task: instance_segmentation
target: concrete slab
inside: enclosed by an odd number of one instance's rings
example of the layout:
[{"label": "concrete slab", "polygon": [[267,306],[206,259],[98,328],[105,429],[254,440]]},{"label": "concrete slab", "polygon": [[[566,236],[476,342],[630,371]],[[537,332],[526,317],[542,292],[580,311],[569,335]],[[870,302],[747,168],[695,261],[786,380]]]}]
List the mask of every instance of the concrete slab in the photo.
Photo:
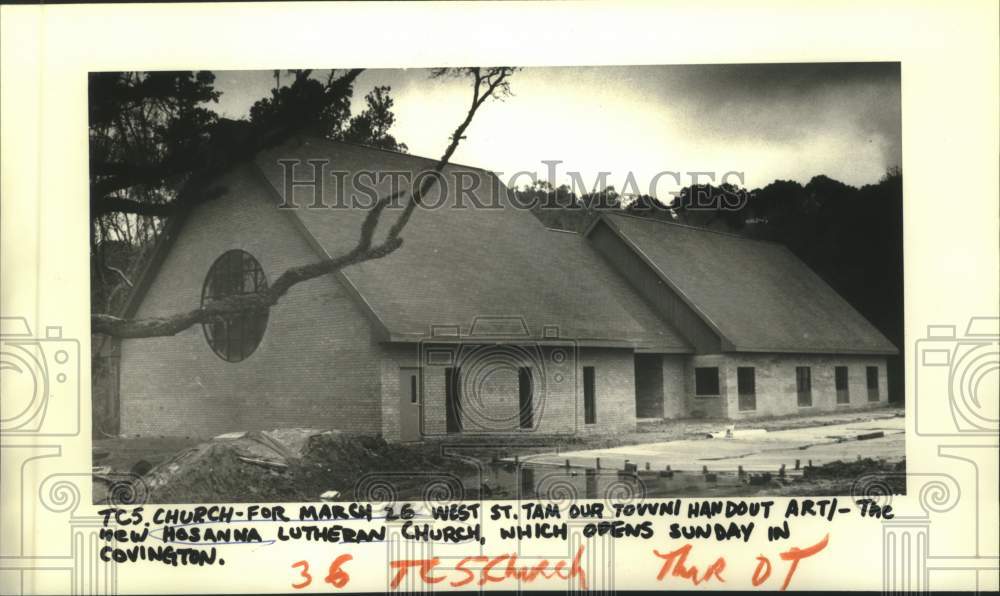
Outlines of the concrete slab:
[{"label": "concrete slab", "polygon": [[[568,459],[570,466],[624,471],[626,462],[636,465],[641,469],[664,470],[667,466],[676,471],[700,471],[706,466],[710,472],[736,472],[741,465],[746,472],[777,472],[784,464],[787,474],[795,474],[796,460],[802,468],[810,462],[815,466],[838,461],[853,461],[859,457],[897,461],[905,458],[903,418],[893,418],[752,434],[746,434],[732,438],[692,439],[623,446],[619,447],[533,455],[519,458],[521,462],[552,466],[564,465]],[[884,432],[882,437],[857,441],[859,435],[868,435],[876,431]]]}]

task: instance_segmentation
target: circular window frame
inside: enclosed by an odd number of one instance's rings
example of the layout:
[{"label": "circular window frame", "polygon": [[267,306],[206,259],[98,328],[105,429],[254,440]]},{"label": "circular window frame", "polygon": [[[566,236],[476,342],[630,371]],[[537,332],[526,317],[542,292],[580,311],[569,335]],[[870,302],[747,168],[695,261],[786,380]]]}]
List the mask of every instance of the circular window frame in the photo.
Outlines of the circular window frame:
[{"label": "circular window frame", "polygon": [[[263,317],[260,334],[249,350],[246,349],[247,343],[243,343],[237,358],[218,346],[219,341],[210,333],[209,326],[214,323],[202,323],[203,334],[210,349],[221,359],[230,363],[237,363],[245,361],[256,352],[262,342],[268,327],[271,312],[267,309],[260,316],[253,313],[244,313],[226,318],[227,331],[226,347],[230,342],[229,326],[232,322],[232,317],[242,317],[259,316]],[[259,274],[262,282],[255,291],[268,288],[270,283],[259,261],[250,253],[241,249],[231,249],[224,252],[214,260],[204,278],[201,296],[201,308],[205,306],[211,281],[222,274],[222,268],[228,259],[232,259],[231,255],[236,254],[240,255],[241,275],[246,275],[247,271],[242,269],[249,260],[253,267],[250,271],[256,270]],[[237,294],[224,294],[220,296],[228,296]]]}]

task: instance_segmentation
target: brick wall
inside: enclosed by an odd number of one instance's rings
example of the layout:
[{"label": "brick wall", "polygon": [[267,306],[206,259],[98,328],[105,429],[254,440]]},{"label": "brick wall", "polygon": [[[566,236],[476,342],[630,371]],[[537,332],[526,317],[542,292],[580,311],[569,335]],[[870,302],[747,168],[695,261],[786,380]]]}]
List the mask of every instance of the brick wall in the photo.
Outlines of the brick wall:
[{"label": "brick wall", "polygon": [[[225,362],[211,350],[199,325],[171,337],[123,341],[121,357],[121,431],[128,435],[209,436],[229,431],[294,426],[332,428],[376,433],[381,429],[381,409],[378,401],[380,348],[374,341],[366,316],[336,280],[329,276],[296,285],[271,311],[264,338],[255,352],[240,363]],[[221,180],[225,195],[197,208],[186,222],[137,313],[138,317],[172,314],[199,306],[205,276],[215,259],[228,249],[243,249],[259,261],[270,283],[288,267],[314,261],[317,256],[284,213],[275,210],[271,192],[260,183],[259,174],[246,165]]]},{"label": "brick wall", "polygon": [[[398,344],[388,348],[382,369],[383,435],[391,440],[399,437],[399,368],[421,365],[422,405],[422,431],[424,436],[447,436],[446,417],[445,368],[459,366],[462,371],[462,420],[464,432],[485,434],[494,433],[542,434],[605,433],[635,429],[634,364],[631,350],[618,349],[575,348],[570,344],[518,347],[486,348],[482,346],[408,345]],[[521,367],[530,367],[536,386],[531,429],[520,429],[519,385],[517,370]],[[596,424],[584,425],[583,366],[595,366]]]},{"label": "brick wall", "polygon": [[[886,405],[888,393],[885,358],[876,356],[757,354],[735,354],[694,356],[689,361],[685,375],[686,408],[689,416],[726,417],[737,419],[855,409]],[[694,385],[695,367],[719,367],[720,393],[718,397],[695,397]],[[753,411],[741,411],[739,407],[737,367],[753,367],[755,376],[756,406]],[[798,405],[795,368],[800,366],[809,367],[811,372],[812,405],[804,408]],[[838,404],[834,377],[836,366],[847,366],[848,372],[849,403]],[[879,398],[877,402],[869,402],[865,368],[869,366],[879,367]]]},{"label": "brick wall", "polygon": [[[729,387],[726,377],[728,373],[728,356],[717,354],[697,355],[690,358],[685,371],[684,382],[685,408],[689,416],[699,418],[703,417],[718,418],[728,417],[729,413],[728,407],[729,399],[728,393]],[[695,378],[695,369],[701,367],[719,367],[719,396],[702,396],[696,395]]]},{"label": "brick wall", "polygon": [[[862,408],[886,404],[888,395],[886,383],[886,359],[882,357],[811,355],[788,356],[782,355],[741,355],[730,360],[726,374],[728,407],[731,417],[738,418],[768,416]],[[756,409],[750,412],[739,411],[737,401],[737,366],[754,366],[756,379]],[[811,407],[798,407],[795,370],[799,366],[810,367],[812,402]],[[833,369],[837,366],[846,366],[848,371],[849,404],[837,404]],[[869,402],[866,381],[866,366],[877,366],[879,371],[879,402]]]},{"label": "brick wall", "polygon": [[578,418],[582,424],[584,413],[582,382],[583,377],[582,366],[595,366],[597,414],[595,425],[582,425],[583,433],[601,433],[631,431],[635,430],[635,419],[634,359],[632,350],[590,348],[580,350],[580,362],[581,368],[578,378],[580,390],[577,408]]}]

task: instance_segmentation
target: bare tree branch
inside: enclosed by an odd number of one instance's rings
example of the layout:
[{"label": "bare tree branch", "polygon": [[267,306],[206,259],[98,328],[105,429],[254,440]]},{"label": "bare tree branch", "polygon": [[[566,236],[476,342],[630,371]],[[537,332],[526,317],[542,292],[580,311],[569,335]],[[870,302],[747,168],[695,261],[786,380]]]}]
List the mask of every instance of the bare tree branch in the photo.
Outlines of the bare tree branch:
[{"label": "bare tree branch", "polygon": [[160,217],[166,217],[172,215],[176,212],[176,206],[173,202],[169,203],[151,203],[137,200],[118,197],[103,197],[91,202],[91,213],[92,217],[114,212]]},{"label": "bare tree branch", "polygon": [[[100,177],[100,180],[92,181],[91,186],[91,196],[101,197],[110,193],[139,185],[153,186],[162,183],[172,176],[179,175],[191,170],[194,164],[181,160],[176,160],[172,163],[156,165],[118,163],[106,162],[92,164],[91,171],[91,178]],[[105,209],[106,212],[114,209]]]},{"label": "bare tree branch", "polygon": [[[517,70],[513,67],[498,67],[488,69],[485,75],[479,67],[461,70],[473,77],[473,100],[471,106],[464,119],[451,136],[450,143],[434,169],[437,174],[441,173],[456,150],[473,118],[478,110],[489,97],[497,97],[498,89],[505,89],[509,94],[509,77]],[[433,186],[437,181],[438,176],[429,176],[424,178],[420,186],[414,194],[402,213],[390,230],[389,237],[394,238],[400,234],[408,222],[416,206],[420,205],[423,197]],[[488,81],[487,92],[481,94],[480,89],[484,80]],[[439,77],[447,72],[443,70],[437,70],[432,76]]]},{"label": "bare tree branch", "polygon": [[[344,254],[286,270],[266,289],[256,293],[231,296],[211,301],[199,308],[171,316],[128,320],[106,314],[91,315],[91,334],[104,334],[120,338],[144,338],[174,335],[196,324],[214,322],[232,315],[269,310],[295,285],[355,264],[388,256],[404,243],[400,235],[409,221],[413,211],[421,202],[423,196],[432,189],[455,151],[478,110],[487,99],[501,93],[509,94],[509,77],[517,70],[511,67],[488,68],[485,72],[478,68],[462,70],[473,79],[473,100],[465,117],[451,136],[449,144],[434,168],[435,175],[425,177],[420,186],[412,192],[409,200],[383,240],[374,244],[375,232],[385,208],[402,194],[398,192],[381,197],[370,210],[362,224],[357,245]],[[350,72],[336,81],[356,78],[360,71]]]},{"label": "bare tree branch", "polygon": [[156,203],[119,197],[103,197],[91,203],[91,218],[110,213],[121,213],[157,217],[168,217],[176,214],[179,209],[215,199],[224,195],[225,189],[221,187],[199,188],[198,184],[186,184],[176,199],[169,202]]},{"label": "bare tree branch", "polygon": [[341,269],[349,265],[384,257],[399,247],[402,242],[398,240],[388,241],[366,251],[360,251],[356,248],[338,257],[288,269],[267,289],[256,293],[231,296],[212,301],[200,308],[170,316],[131,320],[127,320],[104,314],[91,315],[91,334],[105,334],[120,338],[143,338],[174,335],[196,324],[214,322],[231,315],[266,310],[277,303],[294,285]]},{"label": "bare tree branch", "polygon": [[104,268],[118,275],[125,284],[129,287],[134,287],[134,285],[129,279],[126,275],[121,269],[105,264]]}]

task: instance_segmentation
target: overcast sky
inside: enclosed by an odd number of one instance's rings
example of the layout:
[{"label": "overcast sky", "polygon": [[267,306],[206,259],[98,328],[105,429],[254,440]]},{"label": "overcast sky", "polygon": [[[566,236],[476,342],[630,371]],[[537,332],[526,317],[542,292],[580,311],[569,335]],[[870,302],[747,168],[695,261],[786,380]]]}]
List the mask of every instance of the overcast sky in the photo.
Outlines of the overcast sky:
[{"label": "overcast sky", "polygon": [[[742,172],[747,188],[759,187],[779,178],[805,182],[820,173],[856,186],[877,181],[888,167],[901,165],[900,102],[900,72],[898,63],[792,64],[527,68],[516,73],[511,82],[513,97],[486,104],[477,115],[452,161],[505,173],[503,179],[525,169],[547,178],[546,160],[559,160],[556,183],[569,183],[566,172],[578,171],[589,188],[601,171],[610,172],[606,182],[620,190],[633,191],[626,181],[631,171],[640,191],[662,196],[678,187],[672,176],[662,176],[653,184],[657,172],[679,172],[686,186],[692,172]],[[376,85],[391,85],[397,121],[391,132],[415,154],[439,158],[451,133],[463,117],[471,97],[471,85],[461,79],[429,79],[429,70],[367,70],[356,81],[353,109],[364,109],[364,95]],[[216,71],[216,88],[224,93],[214,109],[229,118],[246,118],[254,101],[268,95],[274,84],[273,71]]]}]

